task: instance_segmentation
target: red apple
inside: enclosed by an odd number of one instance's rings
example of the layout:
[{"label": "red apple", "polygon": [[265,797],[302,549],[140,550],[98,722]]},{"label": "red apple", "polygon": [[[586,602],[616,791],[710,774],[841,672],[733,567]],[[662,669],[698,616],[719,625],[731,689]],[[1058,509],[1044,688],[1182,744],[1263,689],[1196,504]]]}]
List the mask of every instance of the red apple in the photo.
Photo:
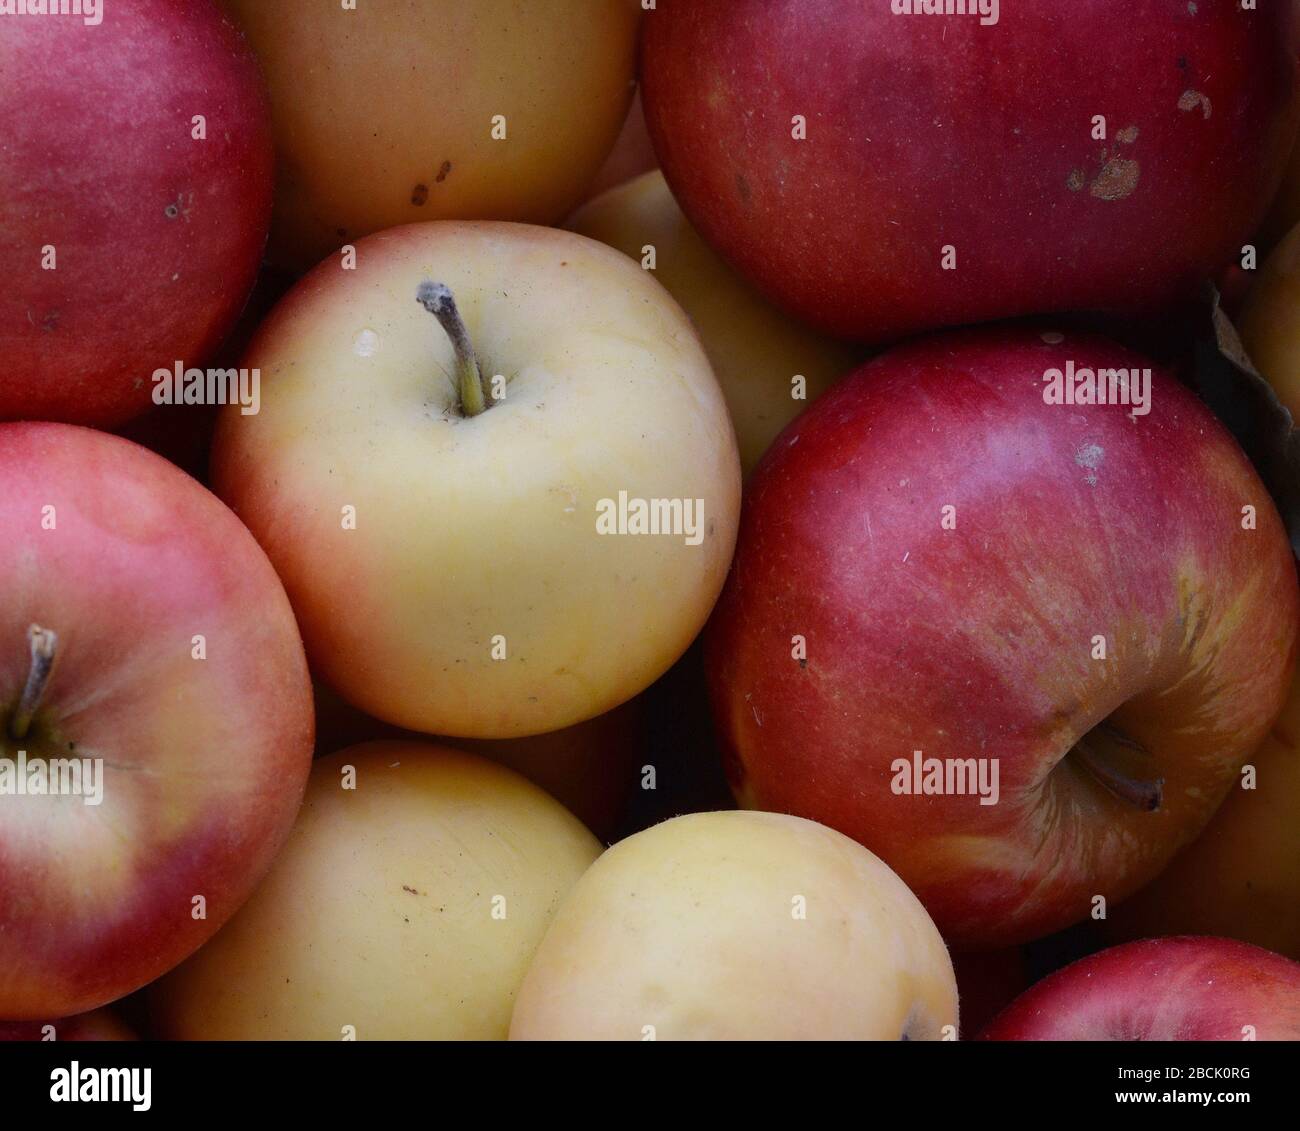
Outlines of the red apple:
[{"label": "red apple", "polygon": [[821,330],[870,341],[930,328],[1044,311],[1156,309],[1173,301],[1236,254],[1267,208],[1287,161],[1296,126],[1297,28],[1295,4],[1273,2],[1245,12],[1235,0],[1133,0],[1118,7],[1110,0],[1020,0],[1002,5],[998,22],[987,27],[978,16],[894,15],[886,0],[730,0],[726,3],[661,0],[644,20],[642,78],[647,123],[661,166],[686,214],[708,241],[779,304]]},{"label": "red apple", "polygon": [[[1150,881],[1208,821],[1284,703],[1294,659],[1298,597],[1295,567],[1281,521],[1260,479],[1228,433],[1190,392],[1157,368],[1143,398],[1144,357],[1101,339],[1000,328],[933,338],[885,354],[836,385],[778,438],[747,487],[736,560],[705,641],[715,716],[741,803],[816,819],[854,837],[880,856],[915,890],[953,945],[978,950],[1028,941],[1091,915]],[[1120,404],[1046,403],[1045,372],[1073,368],[1130,370],[1147,414]]]},{"label": "red apple", "polygon": [[1139,941],[1101,951],[1052,974],[1022,995],[994,1020],[978,1039],[1004,1041],[1049,1040],[1136,1041],[1170,1040],[1187,1041],[1300,1040],[1300,964],[1244,942],[1205,936],[1179,936]]},{"label": "red apple", "polygon": [[[313,730],[310,684],[302,644],[282,585],[251,536],[216,498],[161,458],[119,437],[58,423],[0,425],[0,581],[5,597],[0,618],[0,1017],[19,1020],[69,1016],[117,999],[164,973],[204,942],[246,898],[284,841],[300,803],[310,765]],[[37,794],[30,786],[58,770],[63,789]]]},{"label": "red apple", "polygon": [[111,427],[150,407],[155,369],[202,364],[233,324],[252,285],[269,226],[273,172],[269,112],[255,59],[237,30],[212,0],[113,0],[98,25],[73,17],[7,17],[0,32],[0,200],[0,272],[0,352],[6,369],[0,387],[0,419],[52,419]]}]

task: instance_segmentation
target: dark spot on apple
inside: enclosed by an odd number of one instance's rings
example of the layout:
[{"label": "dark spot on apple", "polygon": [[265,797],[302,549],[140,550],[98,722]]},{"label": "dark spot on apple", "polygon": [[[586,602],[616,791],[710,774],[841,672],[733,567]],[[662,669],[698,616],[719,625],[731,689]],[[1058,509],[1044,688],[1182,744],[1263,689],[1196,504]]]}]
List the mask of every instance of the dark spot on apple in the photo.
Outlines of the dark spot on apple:
[{"label": "dark spot on apple", "polygon": [[178,206],[175,204],[170,204],[164,208],[165,216],[170,219],[176,219],[180,213]]},{"label": "dark spot on apple", "polygon": [[42,319],[41,324],[41,329],[47,332],[53,332],[57,327],[61,317],[61,312],[56,309],[46,313]]},{"label": "dark spot on apple", "polygon": [[797,661],[801,669],[806,670],[808,665],[808,662],[806,658],[802,658]]},{"label": "dark spot on apple", "polygon": [[428,186],[422,183],[419,183],[414,186],[411,196],[411,203],[416,206],[422,206],[427,202],[429,191]]},{"label": "dark spot on apple", "polygon": [[568,266],[567,261],[561,261],[560,266],[564,267]]},{"label": "dark spot on apple", "polygon": [[442,183],[446,179],[452,168],[451,161],[444,161],[440,167],[435,179],[436,183]]},{"label": "dark spot on apple", "polygon": [[1177,65],[1180,70],[1187,70],[1189,65],[1186,57],[1179,57],[1177,60]]},{"label": "dark spot on apple", "polygon": [[752,192],[749,183],[743,175],[738,173],[736,176],[736,184],[738,192],[742,200],[747,203],[751,200]]},{"label": "dark spot on apple", "polygon": [[421,894],[413,887],[404,884],[402,886],[403,890],[411,894],[419,896],[417,895]]},{"label": "dark spot on apple", "polygon": [[1075,169],[1070,173],[1066,183],[1068,189],[1072,192],[1077,192],[1081,191],[1085,183],[1085,176],[1082,170]]}]

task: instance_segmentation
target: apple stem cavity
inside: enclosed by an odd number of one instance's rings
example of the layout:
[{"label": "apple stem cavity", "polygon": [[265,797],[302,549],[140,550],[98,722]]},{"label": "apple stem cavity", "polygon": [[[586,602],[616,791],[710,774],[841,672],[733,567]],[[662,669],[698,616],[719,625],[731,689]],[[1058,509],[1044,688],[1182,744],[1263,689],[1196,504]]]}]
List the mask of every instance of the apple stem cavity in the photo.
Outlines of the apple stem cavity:
[{"label": "apple stem cavity", "polygon": [[[1149,780],[1127,774],[1094,749],[1085,738],[1076,744],[1073,751],[1081,764],[1103,788],[1122,801],[1141,811],[1154,812],[1160,808],[1163,800],[1164,778]],[[1141,748],[1129,740],[1122,740],[1123,746]],[[1113,740],[1120,741],[1117,736],[1111,734]]]},{"label": "apple stem cavity", "polygon": [[456,361],[456,377],[462,413],[468,417],[474,417],[485,411],[489,404],[474,349],[464,322],[459,312],[450,288],[444,284],[425,280],[417,288],[417,301],[438,320],[453,345]]},{"label": "apple stem cavity", "polygon": [[30,664],[27,678],[18,707],[10,722],[11,737],[16,741],[22,741],[27,737],[33,719],[43,699],[56,658],[57,634],[52,630],[33,624],[28,629],[30,649]]}]

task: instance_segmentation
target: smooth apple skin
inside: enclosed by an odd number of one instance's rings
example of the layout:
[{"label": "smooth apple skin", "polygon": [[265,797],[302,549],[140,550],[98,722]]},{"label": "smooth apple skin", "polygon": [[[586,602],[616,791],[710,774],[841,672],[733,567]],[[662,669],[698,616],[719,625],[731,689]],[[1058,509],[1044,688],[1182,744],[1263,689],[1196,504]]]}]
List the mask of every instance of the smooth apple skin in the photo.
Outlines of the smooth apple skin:
[{"label": "smooth apple skin", "polygon": [[[113,428],[150,407],[154,369],[202,365],[233,325],[254,282],[270,223],[273,175],[269,106],[255,58],[235,27],[212,0],[114,0],[97,27],[74,17],[6,19],[0,41],[0,198],[6,202],[0,213],[0,352],[6,367],[0,387],[0,420],[41,418]],[[192,139],[194,115],[206,118],[206,140]],[[42,268],[45,246],[54,246],[56,269]]]},{"label": "smooth apple skin", "polygon": [[85,1014],[49,1022],[30,1021],[16,1022],[0,1021],[0,1041],[71,1041],[76,1042],[101,1041],[134,1041],[138,1039],[137,1034],[111,1011],[100,1009]]},{"label": "smooth apple skin", "polygon": [[[346,11],[334,0],[297,4],[225,0],[259,55],[270,89],[278,164],[271,256],[281,266],[303,271],[331,252],[377,230],[420,221],[478,219],[553,224],[575,208],[616,142],[634,93],[639,5],[623,0],[473,0],[391,0]],[[494,118],[505,118],[506,138],[493,138]]]},{"label": "smooth apple skin", "polygon": [[[612,246],[641,263],[646,245],[653,246],[657,257],[653,273],[690,316],[709,355],[735,425],[743,472],[748,475],[783,427],[838,378],[849,371],[861,357],[847,346],[809,331],[771,306],[715,254],[694,230],[672,196],[661,172],[653,171],[613,189],[580,209],[566,224],[568,228]],[[792,397],[792,380],[797,374],[805,379],[802,399]]]},{"label": "smooth apple skin", "polygon": [[1300,964],[1263,949],[1233,940],[1200,936],[1181,936],[1137,941],[1102,951],[1076,962],[1039,982],[1004,1010],[979,1036],[979,1040],[1004,1041],[1300,1041]]},{"label": "smooth apple skin", "polygon": [[[734,434],[723,397],[690,321],[663,288],[625,256],[581,235],[525,225],[445,222],[396,228],[362,241],[354,272],[327,260],[291,292],[262,327],[243,364],[262,370],[262,412],[244,417],[231,405],[219,423],[212,462],[215,487],[251,528],[280,572],[298,615],[315,672],[348,700],[374,717],[423,733],[475,738],[510,738],[556,730],[604,713],[645,689],[683,653],[701,629],[726,577],[738,523],[740,474]],[[454,365],[448,337],[414,297],[426,277],[450,285],[486,372],[508,377],[505,399],[475,418],[461,416],[449,375]],[[703,499],[702,542],[689,546],[683,536],[599,534],[596,504],[621,492],[644,499]],[[494,658],[494,637],[504,638],[505,659]],[[342,519],[355,506],[355,530]]]},{"label": "smooth apple skin", "polygon": [[604,853],[561,903],[518,994],[510,1029],[511,1040],[700,1040],[938,1040],[957,1031],[957,994],[952,965],[939,933],[915,897],[882,861],[838,832],[786,815],[731,811],[681,816],[629,837]]},{"label": "smooth apple skin", "polygon": [[[1153,878],[1204,826],[1282,707],[1291,678],[1297,627],[1297,576],[1281,520],[1259,478],[1231,437],[1191,393],[1158,369],[1153,374],[1150,415],[1131,420],[1123,406],[1047,405],[1041,377],[1049,366],[1145,367],[1145,359],[1101,339],[1001,328],[933,338],[889,352],[842,381],[782,434],[749,483],[735,563],[705,638],[711,697],[733,787],[743,805],[800,814],[846,832],[882,857],[916,891],[950,942],[961,949],[988,949],[1029,941],[1089,916],[1097,894],[1113,904]],[[1071,752],[1077,741],[1105,720],[1151,753],[1134,775],[1165,779],[1163,804],[1149,813],[1105,791]],[[910,796],[893,793],[891,763],[920,749],[925,757],[999,759],[1000,801],[983,807],[975,796]],[[1097,635],[1106,637],[1108,660],[1091,659]],[[1256,507],[1256,530],[1242,529],[1244,506]],[[792,658],[796,634],[806,639],[805,663]],[[948,505],[955,507],[955,530],[940,527]]]},{"label": "smooth apple skin", "polygon": [[[74,425],[17,423],[0,426],[0,571],[5,593],[0,639],[0,755],[96,757],[104,759],[103,801],[97,807],[63,796],[0,795],[0,1018],[20,1020],[70,1016],[124,996],[176,965],[215,931],[249,894],[282,843],[297,812],[310,764],[313,734],[312,699],[304,652],[285,592],[255,541],[219,500],[164,460],[123,439]],[[28,627],[35,623],[59,633],[59,653],[42,707],[25,741],[15,742],[8,729],[29,669]],[[194,635],[205,636],[207,659],[193,659]],[[193,915],[196,895],[206,900],[206,919]]]},{"label": "smooth apple skin", "polygon": [[1254,789],[1234,788],[1203,832],[1156,879],[1108,914],[1104,930],[1115,941],[1165,934],[1202,934],[1236,938],[1300,961],[1300,681],[1294,679],[1284,708],[1261,745],[1248,759],[1256,773]]},{"label": "smooth apple skin", "polygon": [[[149,989],[150,1015],[159,1037],[186,1040],[341,1040],[351,1026],[356,1040],[505,1040],[516,992],[555,909],[602,849],[594,836],[556,801],[514,772],[482,758],[423,742],[385,741],[345,749],[315,763],[300,821],[266,880],[233,921],[186,963]],[[345,768],[353,768],[355,789],[343,788]]]},{"label": "smooth apple skin", "polygon": [[[1245,14],[1234,0],[1134,0],[1118,12],[1111,0],[1024,0],[1003,6],[997,26],[982,27],[978,19],[893,16],[890,4],[840,0],[733,0],[724,4],[661,0],[644,20],[641,79],[648,128],[672,191],[705,239],[783,308],[824,331],[860,340],[884,341],[920,330],[1041,312],[1156,310],[1183,296],[1237,253],[1260,220],[1283,171],[1297,129],[1297,17],[1293,3],[1270,4]],[[1093,116],[1106,116],[1107,140],[1092,140]],[[806,139],[793,138],[795,115],[806,118]],[[946,247],[956,249],[956,269],[944,270]]]}]

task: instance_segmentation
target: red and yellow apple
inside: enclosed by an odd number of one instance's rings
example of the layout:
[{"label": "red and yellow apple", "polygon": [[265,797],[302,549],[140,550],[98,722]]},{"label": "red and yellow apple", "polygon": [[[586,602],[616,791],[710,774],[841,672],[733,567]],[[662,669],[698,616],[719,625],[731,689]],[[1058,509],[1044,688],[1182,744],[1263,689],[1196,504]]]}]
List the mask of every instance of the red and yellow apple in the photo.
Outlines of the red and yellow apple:
[{"label": "red and yellow apple", "polygon": [[381,229],[418,221],[477,218],[555,224],[577,205],[614,145],[633,96],[639,6],[624,0],[475,0],[388,0],[347,9],[333,0],[296,4],[225,0],[259,55],[270,87],[278,163],[271,256],[283,266],[304,270],[335,249]]},{"label": "red and yellow apple", "polygon": [[979,1039],[1001,1041],[1300,1041],[1300,964],[1268,951],[1233,940],[1210,937],[1181,936],[1137,941],[1093,954],[1047,977],[1018,998],[985,1029]]},{"label": "red and yellow apple", "polygon": [[[213,483],[262,543],[290,593],[315,671],[350,702],[377,718],[409,729],[457,737],[506,738],[557,730],[609,711],[647,687],[683,653],[708,617],[731,559],[739,508],[740,466],[725,402],[689,319],[651,276],[618,252],[572,233],[523,225],[443,222],[397,228],[362,241],[355,271],[328,260],[296,287],[265,322],[243,364],[262,370],[261,413],[251,417],[227,408],[213,448]],[[637,500],[656,508],[658,532],[633,520]],[[449,303],[437,316],[425,308],[435,281]],[[439,318],[455,317],[456,347]]]},{"label": "red and yellow apple", "polygon": [[[715,717],[737,795],[745,806],[795,813],[846,832],[879,855],[915,890],[950,943],[962,949],[996,948],[1041,937],[1116,903],[1155,877],[1205,826],[1281,709],[1291,680],[1300,596],[1284,527],[1266,489],[1230,435],[1189,391],[1142,356],[1099,339],[1019,328],[936,336],[885,354],[841,382],[783,433],[749,482],[734,567],[705,639]],[[1101,373],[1109,404],[1055,403],[1069,373],[1082,379]]]},{"label": "red and yellow apple", "polygon": [[516,991],[557,904],[601,851],[594,837],[552,798],[517,774],[482,758],[422,742],[371,742],[316,761],[301,816],[271,873],[239,914],[190,960],[150,989],[150,1014],[160,1036],[171,1039],[230,1040],[372,1040],[505,1039]]},{"label": "red and yellow apple", "polygon": [[936,1040],[956,1037],[957,995],[951,963],[939,933],[913,894],[877,857],[831,829],[792,816],[732,811],[681,816],[630,837],[604,853],[561,903],[519,990],[510,1029],[511,1040],[900,1040]]},{"label": "red and yellow apple", "polygon": [[270,116],[255,59],[241,36],[212,0],[114,0],[97,25],[75,16],[6,18],[0,41],[0,200],[0,274],[0,350],[5,372],[0,384],[0,420],[47,419],[114,427],[151,406],[155,369],[203,364],[234,323],[252,286],[266,241],[273,193]]},{"label": "red and yellow apple", "polygon": [[281,583],[251,536],[218,500],[170,464],[124,439],[67,424],[0,425],[0,573],[5,593],[0,638],[0,1019],[68,1017],[124,996],[175,966],[218,929],[252,890],[284,841],[299,805],[310,765],[313,731],[310,684],[301,641]]},{"label": "red and yellow apple", "polygon": [[1230,0],[1130,0],[1118,8],[1109,0],[1015,0],[991,27],[977,16],[895,15],[885,0],[730,0],[726,3],[660,0],[644,19],[641,82],[648,127],[669,186],[702,236],[778,305],[824,331],[865,340],[891,339],[926,329],[1049,311],[1153,311],[1172,304],[1235,257],[1265,212],[1288,159],[1297,125],[1297,15],[1293,2],[1243,6]]},{"label": "red and yellow apple", "polygon": [[566,223],[569,228],[622,251],[644,265],[648,247],[654,251],[654,275],[690,315],[714,367],[735,426],[743,471],[747,476],[779,431],[837,378],[847,372],[859,358],[850,348],[806,329],[780,313],[729,268],[698,236],[675,202],[661,173],[656,170],[611,190],[584,206]]}]

